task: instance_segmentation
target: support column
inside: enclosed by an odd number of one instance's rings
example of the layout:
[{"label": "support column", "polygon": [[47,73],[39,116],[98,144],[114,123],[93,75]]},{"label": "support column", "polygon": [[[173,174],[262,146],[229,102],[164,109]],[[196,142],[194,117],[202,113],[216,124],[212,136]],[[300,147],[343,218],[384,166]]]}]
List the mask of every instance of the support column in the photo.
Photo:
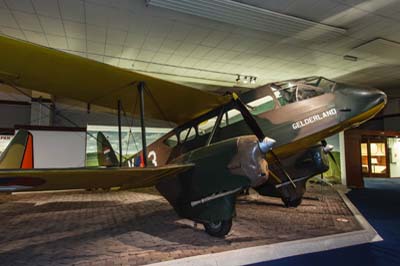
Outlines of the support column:
[{"label": "support column", "polygon": [[118,128],[119,146],[119,165],[121,168],[122,164],[122,141],[121,124],[121,111],[122,107],[121,102],[122,101],[118,100]]},{"label": "support column", "polygon": [[141,127],[142,141],[142,145],[143,161],[144,167],[147,167],[147,152],[146,135],[146,131],[144,121],[144,83],[142,82],[140,82],[137,87],[138,87],[139,96],[140,102],[140,115]]},{"label": "support column", "polygon": [[339,142],[340,148],[339,146],[340,156],[340,160],[341,182],[343,185],[347,185],[346,166],[345,147],[345,140],[344,133],[343,131],[339,133]]}]

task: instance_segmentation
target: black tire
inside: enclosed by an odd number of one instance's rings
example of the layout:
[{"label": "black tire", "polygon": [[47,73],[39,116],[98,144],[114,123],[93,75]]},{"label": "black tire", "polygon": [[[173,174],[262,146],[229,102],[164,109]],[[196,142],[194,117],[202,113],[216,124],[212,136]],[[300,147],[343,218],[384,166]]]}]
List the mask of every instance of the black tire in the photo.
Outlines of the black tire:
[{"label": "black tire", "polygon": [[220,238],[224,237],[230,232],[232,225],[232,219],[228,219],[230,220],[227,220],[216,222],[203,223],[205,230],[208,234],[214,237],[220,237]]},{"label": "black tire", "polygon": [[301,204],[302,200],[302,198],[297,198],[299,199],[290,200],[286,199],[282,199],[283,203],[284,203],[285,207],[289,208],[290,207],[294,207],[294,208],[299,206]]}]

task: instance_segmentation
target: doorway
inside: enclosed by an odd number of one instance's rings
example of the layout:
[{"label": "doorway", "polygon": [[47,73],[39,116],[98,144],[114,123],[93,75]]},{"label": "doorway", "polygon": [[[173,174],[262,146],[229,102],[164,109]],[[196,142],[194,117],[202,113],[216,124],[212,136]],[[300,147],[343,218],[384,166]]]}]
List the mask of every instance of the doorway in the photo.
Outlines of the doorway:
[{"label": "doorway", "polygon": [[390,170],[388,162],[387,153],[388,155],[387,148],[386,139],[377,139],[369,137],[370,138],[362,138],[361,143],[361,161],[362,171],[363,177],[390,177]]}]

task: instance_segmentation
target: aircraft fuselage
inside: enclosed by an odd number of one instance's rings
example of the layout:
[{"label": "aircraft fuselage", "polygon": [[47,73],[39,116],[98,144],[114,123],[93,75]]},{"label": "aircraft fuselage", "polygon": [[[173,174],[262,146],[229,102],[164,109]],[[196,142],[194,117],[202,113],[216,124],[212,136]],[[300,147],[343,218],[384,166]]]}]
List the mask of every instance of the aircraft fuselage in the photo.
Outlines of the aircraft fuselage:
[{"label": "aircraft fuselage", "polygon": [[[276,140],[273,150],[279,159],[278,163],[268,152],[267,157],[268,167],[274,178],[267,174],[263,186],[254,181],[256,177],[252,178],[252,186],[261,194],[282,197],[286,205],[291,206],[290,202],[297,206],[304,192],[307,179],[328,169],[328,159],[320,142],[326,138],[348,128],[357,126],[361,123],[371,118],[384,107],[386,100],[386,95],[379,90],[359,88],[343,84],[337,83],[322,89],[316,86],[304,85],[305,92],[298,91],[303,85],[301,84],[291,92],[296,94],[297,99],[281,96],[286,92],[282,87],[274,84],[261,87],[241,95],[242,101],[247,104],[265,135]],[[225,176],[225,180],[229,180],[228,176],[233,174],[227,170],[231,158],[239,152],[235,146],[216,156],[221,150],[210,147],[219,147],[221,142],[238,142],[241,137],[254,134],[232,102],[227,104],[178,127],[151,145],[147,149],[157,154],[158,165],[173,163],[195,163],[197,168],[210,168],[206,175],[215,177],[207,181],[204,172],[197,175],[195,170],[190,177],[186,174],[178,178],[183,182],[184,179],[193,180],[199,179],[203,182],[211,182],[219,176]],[[218,127],[212,130],[204,130],[204,125],[215,119],[222,111],[224,118]],[[279,169],[283,166],[292,179],[296,180],[296,186],[289,184],[287,176]],[[188,199],[198,198],[206,195],[198,195],[192,193],[187,195]],[[230,190],[229,186],[220,188],[221,191]],[[226,162],[219,162],[221,157],[226,157]],[[213,161],[219,161],[212,168]],[[311,92],[315,86],[316,92]]]}]

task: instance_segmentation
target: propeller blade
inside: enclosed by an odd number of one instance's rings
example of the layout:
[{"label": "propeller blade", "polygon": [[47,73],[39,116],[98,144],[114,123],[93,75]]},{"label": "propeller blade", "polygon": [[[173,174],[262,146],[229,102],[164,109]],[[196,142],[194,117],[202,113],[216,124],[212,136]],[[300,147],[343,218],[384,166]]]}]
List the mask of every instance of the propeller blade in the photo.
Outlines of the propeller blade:
[{"label": "propeller blade", "polygon": [[328,155],[332,160],[336,166],[337,167],[339,167],[335,158],[332,153],[332,151],[334,147],[333,145],[328,144],[326,140],[324,139],[320,141],[322,142],[321,143],[324,148],[324,152],[328,154]]},{"label": "propeller blade", "polygon": [[277,155],[271,150],[271,153],[279,167],[285,176],[290,182],[292,184],[293,188],[296,188],[296,185],[293,180],[290,176],[289,174],[284,167],[281,162]]},{"label": "propeller blade", "polygon": [[240,100],[239,96],[235,93],[232,93],[232,96],[238,107],[244,119],[253,132],[257,137],[260,142],[262,142],[265,138],[265,136],[262,130],[261,129],[253,116],[246,107],[244,103]]},{"label": "propeller blade", "polygon": [[257,137],[259,141],[259,147],[261,151],[265,154],[270,151],[271,151],[273,146],[276,142],[274,139],[266,137],[252,114],[250,113],[245,104],[241,101],[239,97],[236,93],[232,93],[232,96],[242,114],[244,119],[249,126],[253,132]]},{"label": "propeller blade", "polygon": [[328,152],[329,157],[330,157],[337,167],[338,167],[337,161],[336,160],[332,153],[333,152]]}]

